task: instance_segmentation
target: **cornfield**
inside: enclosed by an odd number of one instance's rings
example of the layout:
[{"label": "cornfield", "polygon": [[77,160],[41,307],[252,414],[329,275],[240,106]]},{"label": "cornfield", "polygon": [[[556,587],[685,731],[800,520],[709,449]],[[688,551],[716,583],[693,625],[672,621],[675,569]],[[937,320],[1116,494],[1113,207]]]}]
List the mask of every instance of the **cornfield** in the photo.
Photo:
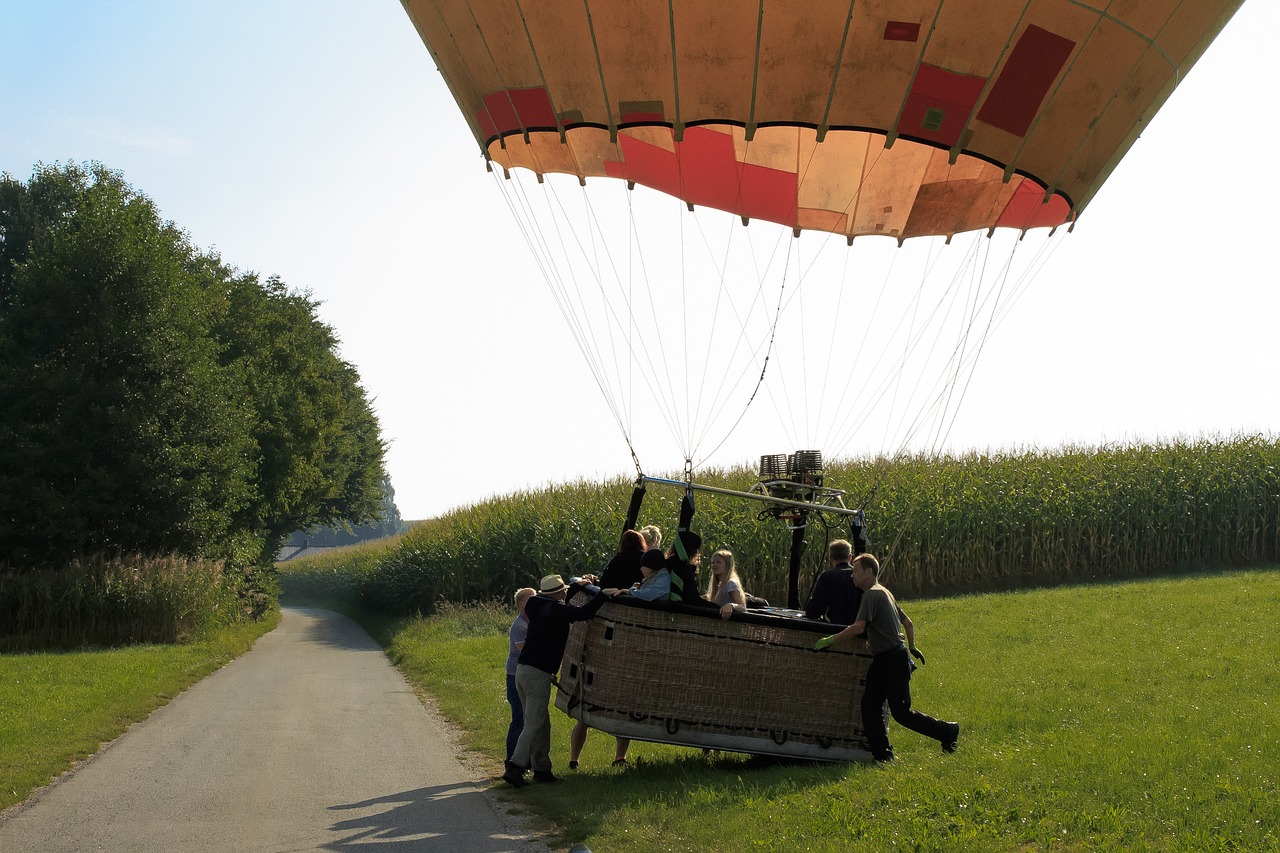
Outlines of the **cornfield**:
[{"label": "cornfield", "polygon": [[[826,465],[826,484],[847,490],[846,504],[865,508],[872,552],[881,557],[885,580],[900,596],[915,597],[1150,575],[1201,567],[1246,566],[1276,561],[1280,553],[1280,442],[1260,435],[1223,439],[943,457],[876,458]],[[375,560],[365,559],[353,586],[363,607],[396,614],[431,612],[439,602],[507,600],[513,590],[551,572],[571,576],[599,570],[615,551],[632,489],[629,479],[601,483],[577,482],[492,499],[417,525]],[[785,605],[791,532],[778,520],[759,517],[760,503],[699,493],[693,528],[704,537],[704,555],[722,546],[732,550],[749,591]],[[661,525],[669,543],[683,492],[677,488],[650,484],[639,522]],[[809,523],[800,595],[823,566],[827,541],[849,536],[848,528]],[[699,473],[698,483],[745,492],[756,479],[753,468]]]}]

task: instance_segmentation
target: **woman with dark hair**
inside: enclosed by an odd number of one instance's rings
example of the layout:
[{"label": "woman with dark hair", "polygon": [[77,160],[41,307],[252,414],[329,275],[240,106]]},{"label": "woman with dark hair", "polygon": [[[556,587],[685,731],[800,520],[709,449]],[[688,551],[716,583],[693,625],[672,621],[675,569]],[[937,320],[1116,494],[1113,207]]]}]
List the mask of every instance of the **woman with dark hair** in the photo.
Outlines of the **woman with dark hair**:
[{"label": "woman with dark hair", "polygon": [[[617,552],[610,560],[597,582],[602,588],[627,589],[643,580],[640,564],[646,549],[646,541],[640,532],[628,530],[622,534]],[[578,768],[580,755],[587,738],[588,726],[579,720],[571,731],[569,769]],[[629,738],[618,737],[616,743],[614,766],[625,764],[630,742]]]},{"label": "woman with dark hair", "polygon": [[697,570],[701,563],[700,551],[702,540],[699,534],[691,531],[682,531],[677,534],[676,541],[667,552],[667,566],[671,575],[671,585],[670,600],[694,607],[710,607],[715,606],[700,594],[697,578]]},{"label": "woman with dark hair", "polygon": [[603,588],[627,589],[643,579],[640,569],[641,559],[646,549],[646,543],[641,534],[635,530],[627,530],[622,534],[617,553],[610,560],[597,582]]}]

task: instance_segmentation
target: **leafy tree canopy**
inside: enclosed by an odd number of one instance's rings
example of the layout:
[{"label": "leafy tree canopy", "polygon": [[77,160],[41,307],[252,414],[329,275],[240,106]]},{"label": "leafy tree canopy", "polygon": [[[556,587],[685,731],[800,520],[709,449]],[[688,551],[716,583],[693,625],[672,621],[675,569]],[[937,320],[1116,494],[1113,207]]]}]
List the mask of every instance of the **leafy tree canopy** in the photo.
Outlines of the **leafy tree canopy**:
[{"label": "leafy tree canopy", "polygon": [[327,525],[293,532],[287,542],[287,548],[298,549],[309,547],[330,547],[348,545],[398,534],[406,526],[395,503],[394,489],[389,478],[383,478],[381,509],[375,519],[362,524],[355,524],[345,521],[339,525]]},{"label": "leafy tree canopy", "polygon": [[291,530],[344,520],[371,521],[381,510],[384,449],[375,415],[354,367],[338,358],[336,334],[318,318],[317,303],[273,278],[264,283],[196,250],[177,226],[162,220],[151,201],[131,188],[119,173],[97,165],[38,166],[29,183],[0,176],[0,412],[0,562],[20,566],[51,565],[83,554],[129,552],[225,556],[251,550],[267,560]]}]

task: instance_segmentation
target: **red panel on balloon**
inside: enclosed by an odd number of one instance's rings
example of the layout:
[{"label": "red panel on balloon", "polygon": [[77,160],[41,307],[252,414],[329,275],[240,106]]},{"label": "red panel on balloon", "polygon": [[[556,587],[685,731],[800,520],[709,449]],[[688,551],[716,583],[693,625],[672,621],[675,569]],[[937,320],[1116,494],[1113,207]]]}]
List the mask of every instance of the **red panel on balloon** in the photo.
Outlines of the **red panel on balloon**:
[{"label": "red panel on balloon", "polygon": [[633,181],[697,205],[703,205],[745,216],[793,226],[797,223],[797,195],[798,179],[795,173],[737,161],[732,137],[723,133],[694,127],[686,129],[683,143],[676,143],[674,152],[646,143],[624,134],[619,136],[625,162],[605,164],[609,176]]},{"label": "red panel on balloon", "polygon": [[545,88],[538,88],[501,90],[484,97],[485,109],[476,112],[476,118],[487,139],[506,133],[533,128],[553,128],[557,126],[556,116]]},{"label": "red panel on balloon", "polygon": [[1047,94],[1075,47],[1075,42],[1034,25],[1029,25],[1016,44],[992,88],[978,115],[979,120],[1020,137],[1025,136]]},{"label": "red panel on balloon", "polygon": [[925,139],[950,147],[955,145],[967,124],[969,117],[986,82],[986,78],[959,74],[926,64],[920,64],[897,129],[900,134],[919,139]]},{"label": "red panel on balloon", "polygon": [[1039,227],[1054,227],[1065,223],[1070,215],[1070,209],[1065,199],[1059,195],[1052,195],[1048,201],[1044,202],[1044,190],[1033,181],[1024,180],[1019,186],[1001,214],[996,226],[1016,228],[1024,230]]},{"label": "red panel on balloon", "polygon": [[883,40],[892,40],[914,42],[918,41],[920,28],[920,24],[916,22],[890,21],[886,23]]}]

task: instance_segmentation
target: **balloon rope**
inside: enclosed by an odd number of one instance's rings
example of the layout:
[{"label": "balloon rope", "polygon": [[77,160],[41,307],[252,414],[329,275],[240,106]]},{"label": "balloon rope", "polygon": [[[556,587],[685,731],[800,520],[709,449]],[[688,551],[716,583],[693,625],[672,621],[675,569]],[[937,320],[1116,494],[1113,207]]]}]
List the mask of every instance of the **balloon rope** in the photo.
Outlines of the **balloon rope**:
[{"label": "balloon rope", "polygon": [[722,439],[704,459],[708,458],[720,449],[741,422],[763,383],[776,337],[776,331],[784,300],[783,298],[786,290],[786,278],[785,273],[780,287],[778,301],[770,328],[769,342],[764,358],[760,374],[749,398],[737,418]]}]

